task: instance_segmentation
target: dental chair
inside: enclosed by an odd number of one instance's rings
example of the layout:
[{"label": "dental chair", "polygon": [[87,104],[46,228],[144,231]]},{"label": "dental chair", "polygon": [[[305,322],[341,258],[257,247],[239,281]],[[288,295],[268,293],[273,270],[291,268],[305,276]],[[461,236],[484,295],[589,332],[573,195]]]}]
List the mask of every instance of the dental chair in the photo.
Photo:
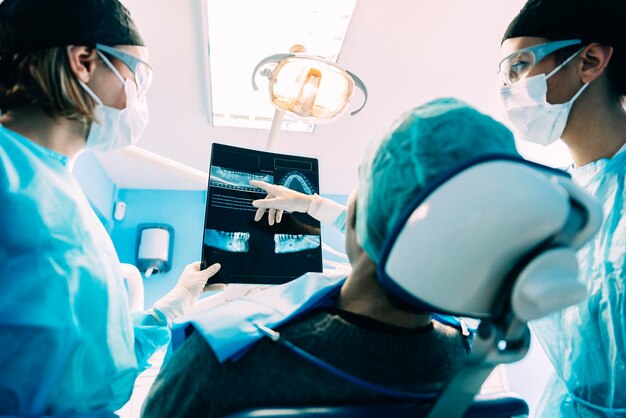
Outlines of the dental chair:
[{"label": "dental chair", "polygon": [[390,295],[409,309],[479,319],[480,323],[474,333],[472,352],[465,366],[460,369],[441,392],[427,400],[396,399],[386,403],[333,406],[276,407],[244,411],[229,415],[229,418],[286,417],[384,417],[397,418],[420,417],[441,418],[464,417],[511,417],[528,415],[528,407],[522,399],[509,396],[476,396],[487,377],[498,364],[515,362],[525,357],[531,340],[527,323],[582,301],[586,296],[586,288],[577,280],[578,268],[575,252],[598,231],[602,217],[601,206],[572,182],[566,173],[508,156],[492,155],[474,160],[449,172],[417,196],[408,207],[385,244],[378,272],[379,281]]}]

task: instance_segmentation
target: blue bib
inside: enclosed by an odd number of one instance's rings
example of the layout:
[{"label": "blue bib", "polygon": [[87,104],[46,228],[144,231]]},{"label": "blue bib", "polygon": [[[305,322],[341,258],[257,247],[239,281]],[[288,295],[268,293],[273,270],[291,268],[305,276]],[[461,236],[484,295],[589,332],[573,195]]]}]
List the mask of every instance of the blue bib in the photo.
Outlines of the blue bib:
[{"label": "blue bib", "polygon": [[[346,279],[345,272],[334,272],[330,273],[308,273],[290,282],[262,290],[250,295],[242,297],[231,302],[198,311],[186,317],[184,322],[174,324],[172,330],[172,350],[178,348],[190,333],[192,327],[204,337],[220,362],[230,359],[237,360],[253,345],[266,335],[259,330],[258,325],[273,329],[317,308],[334,306],[338,293]],[[454,316],[431,314],[434,320],[467,332],[463,322]]]},{"label": "blue bib", "polygon": [[186,317],[183,323],[174,324],[172,330],[172,348],[176,350],[189,334],[189,327],[192,327],[203,336],[221,363],[229,359],[236,359],[255,343],[265,336],[254,323],[273,329],[305,313],[320,307],[332,306],[338,293],[346,278],[345,273],[308,273],[286,284],[274,286],[224,304],[196,312]]}]

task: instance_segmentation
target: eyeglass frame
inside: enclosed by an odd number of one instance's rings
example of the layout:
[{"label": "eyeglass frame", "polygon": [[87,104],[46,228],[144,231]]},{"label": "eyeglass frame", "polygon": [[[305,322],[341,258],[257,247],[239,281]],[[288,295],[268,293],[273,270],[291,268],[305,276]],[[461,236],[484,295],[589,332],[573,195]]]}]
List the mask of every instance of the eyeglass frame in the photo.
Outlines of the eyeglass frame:
[{"label": "eyeglass frame", "polygon": [[[95,49],[112,56],[117,59],[121,61],[132,73],[135,78],[136,76],[136,70],[139,65],[144,65],[148,67],[151,72],[153,72],[152,66],[145,61],[138,58],[132,55],[115,48],[101,44],[96,44]],[[116,74],[118,78],[122,75]],[[122,77],[121,81],[124,82]],[[146,94],[143,91],[142,94]]]},{"label": "eyeglass frame", "polygon": [[[512,57],[519,54],[528,52],[532,53],[535,58],[535,62],[528,72],[530,72],[534,66],[549,55],[558,50],[568,47],[583,44],[582,40],[578,39],[570,39],[572,40],[552,41],[535,45],[518,50],[508,55],[499,62],[497,75],[500,75],[502,71],[501,67],[503,63]],[[517,80],[515,83],[511,83],[509,78],[507,77],[510,86],[524,79]]]}]

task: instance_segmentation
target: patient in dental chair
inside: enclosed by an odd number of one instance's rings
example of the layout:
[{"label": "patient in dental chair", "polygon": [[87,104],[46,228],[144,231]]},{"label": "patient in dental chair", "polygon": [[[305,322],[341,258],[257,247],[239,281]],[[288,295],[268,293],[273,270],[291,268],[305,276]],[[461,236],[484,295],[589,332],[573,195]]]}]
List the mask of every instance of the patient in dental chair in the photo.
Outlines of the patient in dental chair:
[{"label": "patient in dental chair", "polygon": [[[415,312],[396,300],[379,285],[376,274],[383,242],[408,202],[439,175],[463,161],[488,153],[516,154],[512,135],[504,126],[460,101],[453,99],[439,99],[416,108],[402,116],[387,133],[376,138],[369,145],[359,172],[359,182],[349,201],[345,228],[346,250],[352,269],[329,305],[312,309],[277,328],[283,338],[321,360],[357,378],[389,389],[413,392],[431,392],[440,390],[468,356],[470,343],[458,329],[433,320],[428,312]],[[150,392],[143,414],[148,417],[216,417],[251,408],[278,406],[303,406],[366,403],[389,400],[387,396],[344,379],[301,357],[286,347],[267,338],[258,341],[241,358],[220,360],[202,333],[196,329],[177,350],[162,370]]]}]

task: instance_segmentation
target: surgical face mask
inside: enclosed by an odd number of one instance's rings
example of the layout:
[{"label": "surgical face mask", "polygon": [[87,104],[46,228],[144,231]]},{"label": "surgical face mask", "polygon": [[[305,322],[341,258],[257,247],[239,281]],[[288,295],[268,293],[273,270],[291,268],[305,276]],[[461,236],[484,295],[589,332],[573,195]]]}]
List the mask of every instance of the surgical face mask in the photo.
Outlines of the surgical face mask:
[{"label": "surgical face mask", "polygon": [[579,50],[547,75],[541,74],[523,79],[515,84],[501,87],[500,92],[500,99],[506,117],[509,123],[520,139],[543,145],[548,145],[559,139],[564,132],[572,105],[588,86],[587,82],[567,103],[557,104],[550,104],[547,100],[547,80],[579,54]]},{"label": "surgical face mask", "polygon": [[79,80],[80,84],[96,103],[94,111],[97,121],[92,123],[89,132],[86,143],[86,148],[104,151],[113,151],[134,144],[138,141],[148,122],[148,110],[145,96],[138,96],[136,83],[131,80],[125,80],[117,70],[104,55],[100,53],[102,59],[124,86],[126,98],[126,107],[122,110],[105,105],[86,84]]}]

